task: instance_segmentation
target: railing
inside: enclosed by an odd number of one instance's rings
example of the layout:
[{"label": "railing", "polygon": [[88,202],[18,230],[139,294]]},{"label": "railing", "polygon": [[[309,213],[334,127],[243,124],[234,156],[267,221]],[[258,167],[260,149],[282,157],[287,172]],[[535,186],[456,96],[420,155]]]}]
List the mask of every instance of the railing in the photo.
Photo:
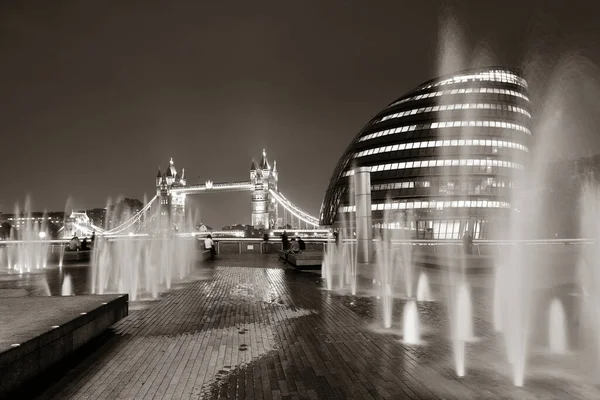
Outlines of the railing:
[{"label": "railing", "polygon": [[[583,245],[587,245],[596,243],[596,239],[586,238],[578,239],[535,239],[513,240],[474,240],[472,244],[473,248],[478,256],[486,256],[491,255],[489,249],[493,249],[499,255],[501,252],[502,247],[520,244],[528,246],[564,246],[568,245],[572,246]],[[398,245],[427,246],[433,249],[433,254],[439,251],[443,248],[447,248],[451,247],[453,252],[458,253],[464,252],[464,245],[463,240],[455,239],[449,240],[392,240],[391,244]],[[379,242],[379,239],[374,239],[374,242]],[[346,241],[353,241],[353,239],[343,240]]]},{"label": "railing", "polygon": [[[578,246],[595,244],[597,239],[585,238],[579,239],[557,239],[535,240],[476,240],[472,243],[474,254],[481,256],[490,256],[501,254],[503,247],[519,244],[529,246]],[[222,247],[227,246],[228,253],[232,253],[231,248],[235,247],[238,254],[249,253],[273,253],[283,248],[280,238],[274,238],[266,241],[261,238],[213,238],[219,253]],[[417,246],[422,250],[434,253],[453,254],[463,253],[464,247],[462,240],[391,240],[392,246]],[[28,244],[47,244],[53,253],[69,243],[71,239],[40,239],[23,241],[19,240],[0,240],[0,247],[13,246]],[[308,238],[303,238],[309,251],[317,249],[321,250],[335,243],[335,238]],[[120,239],[139,240],[151,240],[151,236],[147,234],[128,235],[115,235],[108,237],[111,241]],[[181,234],[177,237],[197,240],[199,246],[203,245],[203,237]],[[344,239],[343,243],[354,243],[356,239]],[[380,243],[380,239],[374,239],[373,243]]]}]

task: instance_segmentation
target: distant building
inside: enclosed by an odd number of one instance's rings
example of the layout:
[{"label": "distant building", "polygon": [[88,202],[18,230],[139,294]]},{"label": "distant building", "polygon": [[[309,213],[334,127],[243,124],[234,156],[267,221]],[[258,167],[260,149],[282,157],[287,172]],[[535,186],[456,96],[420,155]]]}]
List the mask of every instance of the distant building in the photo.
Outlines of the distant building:
[{"label": "distant building", "polygon": [[252,233],[254,229],[252,225],[242,224],[236,224],[234,225],[224,226],[221,231],[243,232],[243,237],[251,237]]},{"label": "distant building", "polygon": [[94,209],[89,209],[85,211],[89,218],[92,224],[98,227],[102,228],[105,226],[106,220],[106,215],[107,211],[106,208],[92,208]]},{"label": "distant building", "polygon": [[7,229],[3,229],[2,236],[6,239],[10,238],[10,236],[19,237],[23,235],[27,231],[32,229],[39,230],[43,229],[49,233],[50,237],[56,237],[58,231],[63,227],[65,216],[65,212],[31,212],[18,214],[10,213],[4,213],[0,214],[0,223]]},{"label": "distant building", "polygon": [[373,228],[399,229],[421,239],[459,239],[466,232],[478,239],[489,237],[490,229],[494,222],[505,220],[511,210],[511,193],[514,188],[514,174],[524,170],[529,155],[531,118],[527,84],[517,71],[500,67],[492,67],[462,71],[426,82],[390,104],[371,119],[353,140],[340,159],[334,171],[321,208],[320,225],[337,227],[354,218],[353,195],[351,183],[354,167],[370,167]]},{"label": "distant building", "polygon": [[81,237],[90,236],[93,231],[90,219],[85,211],[77,212],[73,211],[65,220],[64,228],[61,233],[62,238],[69,238],[75,236]]},{"label": "distant building", "polygon": [[196,231],[199,232],[208,232],[212,231],[212,228],[206,225],[201,223],[200,225],[196,226]]}]

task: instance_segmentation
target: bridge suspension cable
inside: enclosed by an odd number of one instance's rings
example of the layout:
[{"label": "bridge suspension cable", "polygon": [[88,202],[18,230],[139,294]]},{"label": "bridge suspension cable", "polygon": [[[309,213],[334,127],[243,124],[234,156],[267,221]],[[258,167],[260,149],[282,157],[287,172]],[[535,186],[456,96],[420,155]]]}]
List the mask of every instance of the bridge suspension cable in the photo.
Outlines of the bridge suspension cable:
[{"label": "bridge suspension cable", "polygon": [[158,196],[156,194],[139,212],[135,214],[129,219],[120,225],[110,230],[102,232],[107,235],[112,235],[121,233],[128,229],[141,219],[141,218],[147,211],[152,205]]},{"label": "bridge suspension cable", "polygon": [[91,223],[90,224],[90,225],[93,230],[93,231],[97,232],[101,234],[103,234],[107,231],[106,230]]},{"label": "bridge suspension cable", "polygon": [[269,192],[273,197],[276,201],[284,207],[284,213],[286,209],[290,214],[291,214],[308,225],[315,227],[319,227],[319,220],[302,210],[298,207],[285,198],[281,192],[276,191],[272,189],[269,189]]}]

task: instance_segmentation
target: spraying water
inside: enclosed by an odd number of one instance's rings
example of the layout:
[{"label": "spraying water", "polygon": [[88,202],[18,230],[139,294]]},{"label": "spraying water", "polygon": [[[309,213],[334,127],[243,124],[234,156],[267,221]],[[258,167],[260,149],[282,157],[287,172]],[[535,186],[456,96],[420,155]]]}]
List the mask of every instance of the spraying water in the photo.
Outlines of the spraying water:
[{"label": "spraying water", "polygon": [[355,296],[357,293],[357,273],[358,275],[357,266],[357,248],[356,243],[350,242],[344,245],[345,257],[345,264],[348,268],[347,275],[349,282],[351,290],[351,294]]},{"label": "spraying water", "polygon": [[[195,239],[191,237],[180,237],[175,235],[169,222],[160,218],[148,218],[136,225],[132,224],[129,230],[129,235],[124,237],[98,237],[93,247],[92,262],[92,293],[102,294],[111,292],[128,293],[132,301],[149,297],[156,298],[161,288],[171,289],[172,279],[181,279],[191,272],[193,265],[193,257],[195,249]],[[113,210],[107,218],[107,230],[117,223],[131,217],[126,210],[120,216],[117,210]],[[191,231],[193,225],[190,218],[183,223],[182,229]],[[137,236],[133,233],[143,228],[143,232],[149,232],[144,236]],[[113,209],[108,205],[107,210]]]},{"label": "spraying water", "polygon": [[74,294],[72,288],[72,284],[70,275],[66,274],[64,279],[63,281],[61,293],[62,296],[70,296]]},{"label": "spraying water", "polygon": [[17,203],[14,209],[14,216],[20,219],[18,223],[11,229],[10,240],[18,240],[18,243],[12,244],[7,251],[7,261],[9,269],[14,269],[21,273],[30,272],[33,270],[46,268],[50,245],[47,240],[48,236],[47,225],[47,215],[45,211],[40,219],[32,216],[32,206],[30,198],[27,197],[22,211]]},{"label": "spraying water", "polygon": [[417,305],[416,301],[413,299],[409,299],[405,304],[403,320],[403,334],[404,342],[408,344],[418,344],[420,341],[420,326]]},{"label": "spraying water", "polygon": [[466,281],[462,281],[458,286],[455,313],[455,322],[453,327],[454,331],[453,339],[454,357],[456,372],[459,377],[464,376],[466,371],[465,348],[466,343],[474,338],[473,331],[472,308],[470,291],[470,287]]},{"label": "spraying water", "polygon": [[433,301],[431,295],[429,281],[427,275],[423,272],[421,272],[418,282],[417,287],[417,301],[423,301],[428,302]]},{"label": "spraying water", "polygon": [[585,354],[589,359],[590,365],[596,374],[600,373],[600,307],[597,306],[600,302],[600,262],[600,229],[597,222],[600,218],[600,188],[593,184],[588,184],[583,187],[582,199],[581,232],[583,237],[595,238],[595,244],[586,247],[583,257],[580,263],[579,279],[580,287],[585,296],[580,296],[581,302],[581,319]]},{"label": "spraying water", "polygon": [[383,321],[384,328],[391,328],[392,324],[393,303],[394,291],[394,270],[395,262],[394,253],[391,247],[391,243],[384,241],[376,246],[377,252],[377,264],[380,292]]},{"label": "spraying water", "polygon": [[566,321],[565,312],[562,303],[559,299],[555,298],[551,302],[549,310],[549,348],[552,353],[561,354],[565,354],[568,348],[566,330]]}]

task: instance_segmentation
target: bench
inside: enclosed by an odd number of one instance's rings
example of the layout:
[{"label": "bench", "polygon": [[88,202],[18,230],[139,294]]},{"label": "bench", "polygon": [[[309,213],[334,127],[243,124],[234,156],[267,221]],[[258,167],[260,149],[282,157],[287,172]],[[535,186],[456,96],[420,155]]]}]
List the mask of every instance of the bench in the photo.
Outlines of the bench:
[{"label": "bench", "polygon": [[[92,250],[82,250],[80,251],[64,251],[62,255],[62,261],[65,262],[90,261],[92,257]],[[59,252],[55,252],[50,255],[49,259],[54,262],[61,261],[61,255]]]},{"label": "bench", "polygon": [[[323,257],[323,252],[308,252],[302,251],[299,253],[291,253],[287,254],[287,263],[298,269],[310,269],[305,267],[320,268],[322,263]],[[285,261],[286,259],[286,252],[279,250],[279,258]]]}]

